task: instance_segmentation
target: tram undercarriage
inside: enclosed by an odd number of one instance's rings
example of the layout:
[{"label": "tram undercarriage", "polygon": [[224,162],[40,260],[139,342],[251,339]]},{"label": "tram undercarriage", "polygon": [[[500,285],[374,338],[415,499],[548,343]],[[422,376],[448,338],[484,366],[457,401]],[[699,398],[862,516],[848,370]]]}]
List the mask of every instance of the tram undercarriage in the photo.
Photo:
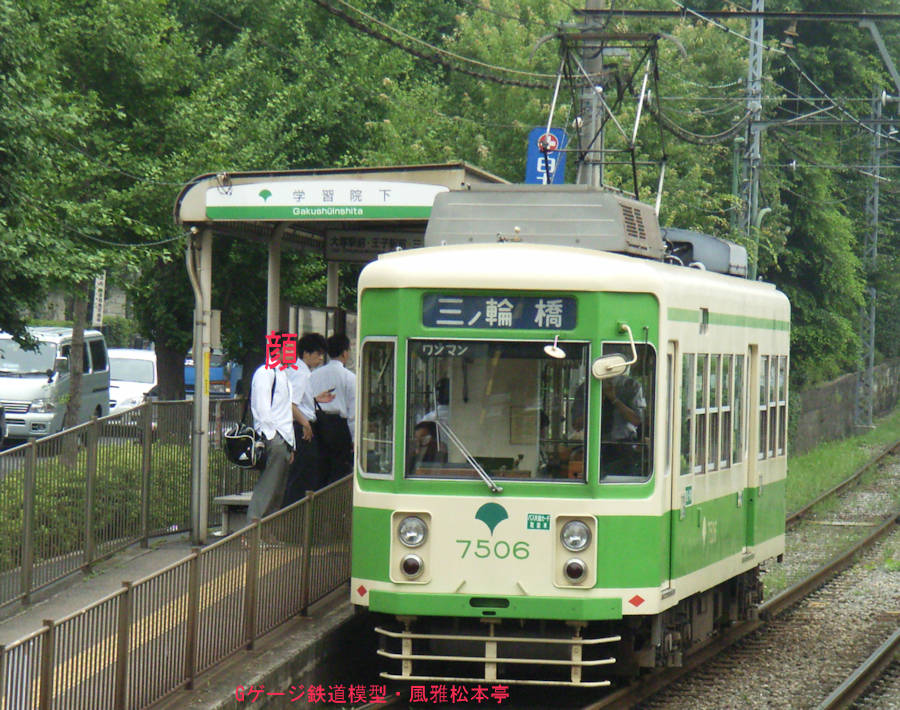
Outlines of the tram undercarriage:
[{"label": "tram undercarriage", "polygon": [[391,680],[589,687],[601,687],[638,675],[642,669],[681,665],[683,656],[691,649],[706,644],[720,630],[753,616],[762,593],[758,567],[688,598],[662,613],[652,616],[627,616],[615,621],[560,621],[524,619],[385,616],[375,629],[379,636],[379,655],[390,660],[390,670],[381,674]]}]

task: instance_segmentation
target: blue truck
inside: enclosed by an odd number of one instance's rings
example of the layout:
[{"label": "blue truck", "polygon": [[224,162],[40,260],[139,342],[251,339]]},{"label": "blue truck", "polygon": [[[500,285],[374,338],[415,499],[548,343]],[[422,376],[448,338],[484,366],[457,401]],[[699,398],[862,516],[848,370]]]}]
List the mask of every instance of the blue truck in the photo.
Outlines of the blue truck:
[{"label": "blue truck", "polygon": [[[226,361],[223,351],[214,348],[210,354],[209,372],[210,396],[224,397],[229,395],[232,389],[231,384],[231,363]],[[189,351],[188,356],[185,360],[184,373],[185,391],[188,396],[193,395],[196,375],[192,351]]]}]

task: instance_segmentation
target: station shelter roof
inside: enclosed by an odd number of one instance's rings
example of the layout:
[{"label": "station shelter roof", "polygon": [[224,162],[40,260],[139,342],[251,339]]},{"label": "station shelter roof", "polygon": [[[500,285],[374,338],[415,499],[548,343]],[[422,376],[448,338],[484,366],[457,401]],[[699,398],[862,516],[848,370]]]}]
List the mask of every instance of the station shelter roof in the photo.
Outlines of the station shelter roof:
[{"label": "station shelter roof", "polygon": [[507,183],[501,178],[462,162],[406,166],[211,173],[195,177],[179,194],[175,203],[175,222],[186,226],[211,227],[214,234],[267,242],[272,235],[274,225],[281,225],[281,243],[284,247],[321,253],[329,260],[356,262],[373,260],[378,253],[421,245],[435,195],[453,189],[463,189],[474,184]]}]

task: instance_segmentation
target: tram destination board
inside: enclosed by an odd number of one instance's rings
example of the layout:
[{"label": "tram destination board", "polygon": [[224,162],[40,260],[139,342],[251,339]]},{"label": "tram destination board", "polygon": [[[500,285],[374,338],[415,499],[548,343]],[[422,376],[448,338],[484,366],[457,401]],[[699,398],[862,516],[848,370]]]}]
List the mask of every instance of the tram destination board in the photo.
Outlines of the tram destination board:
[{"label": "tram destination board", "polygon": [[526,297],[500,294],[481,295],[435,294],[425,294],[423,300],[423,323],[424,327],[508,330],[570,330],[575,328],[577,320],[576,298],[555,296]]}]

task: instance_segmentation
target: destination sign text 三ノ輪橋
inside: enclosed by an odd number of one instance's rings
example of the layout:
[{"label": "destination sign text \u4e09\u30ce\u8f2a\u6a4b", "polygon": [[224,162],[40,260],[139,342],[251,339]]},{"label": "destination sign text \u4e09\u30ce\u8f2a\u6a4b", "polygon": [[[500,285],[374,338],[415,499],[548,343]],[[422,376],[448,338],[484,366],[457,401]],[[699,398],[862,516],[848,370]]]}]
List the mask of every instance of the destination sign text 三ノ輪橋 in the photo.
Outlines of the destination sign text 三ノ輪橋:
[{"label": "destination sign text \u4e09\u30ce\u8f2a\u6a4b", "polygon": [[427,327],[470,328],[508,330],[569,330],[575,328],[577,310],[575,298],[550,296],[536,297],[510,296],[498,294],[476,296],[443,294],[425,294],[423,301],[423,325]]}]

